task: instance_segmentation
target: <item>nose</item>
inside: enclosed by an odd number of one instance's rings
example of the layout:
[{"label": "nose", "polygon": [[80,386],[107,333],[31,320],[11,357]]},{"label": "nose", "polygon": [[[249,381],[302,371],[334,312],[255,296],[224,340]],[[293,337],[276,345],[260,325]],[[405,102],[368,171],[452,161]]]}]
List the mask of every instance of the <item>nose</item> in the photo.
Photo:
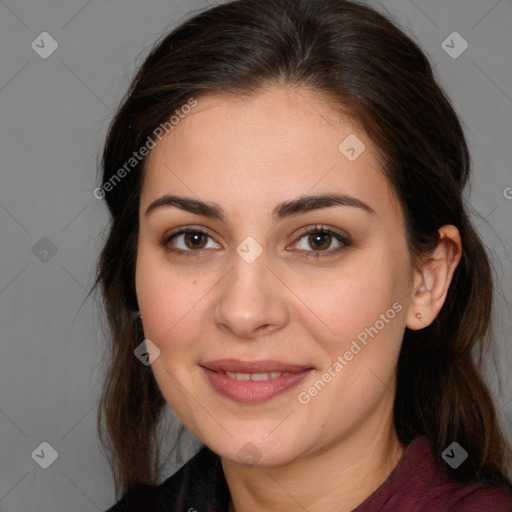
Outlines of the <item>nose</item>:
[{"label": "nose", "polygon": [[287,288],[283,283],[268,266],[263,253],[259,258],[251,263],[246,263],[240,256],[235,255],[232,269],[219,284],[216,288],[213,316],[215,324],[219,329],[236,337],[246,339],[251,339],[259,335],[281,329],[286,325],[290,318],[289,309],[286,299]]}]

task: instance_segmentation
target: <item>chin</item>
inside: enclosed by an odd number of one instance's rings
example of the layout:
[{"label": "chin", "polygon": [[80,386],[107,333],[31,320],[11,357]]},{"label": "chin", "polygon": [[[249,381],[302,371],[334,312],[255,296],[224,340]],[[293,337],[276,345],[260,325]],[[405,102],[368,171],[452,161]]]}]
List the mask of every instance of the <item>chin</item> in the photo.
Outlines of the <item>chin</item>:
[{"label": "chin", "polygon": [[[250,467],[273,467],[285,465],[297,458],[304,448],[303,441],[298,435],[295,443],[292,437],[285,431],[285,436],[277,437],[271,440],[263,433],[255,435],[254,428],[245,436],[238,431],[236,436],[232,438],[227,435],[222,439],[209,439],[207,435],[202,438],[203,442],[213,451],[223,458],[237,464],[241,464]],[[300,443],[300,447],[296,445]]]}]

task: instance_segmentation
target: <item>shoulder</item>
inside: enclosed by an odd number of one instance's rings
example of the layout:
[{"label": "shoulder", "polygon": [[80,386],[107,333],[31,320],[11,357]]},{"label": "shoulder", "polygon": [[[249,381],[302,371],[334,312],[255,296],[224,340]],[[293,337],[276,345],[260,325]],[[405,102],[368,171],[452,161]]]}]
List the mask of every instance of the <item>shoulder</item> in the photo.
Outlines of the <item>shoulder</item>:
[{"label": "shoulder", "polygon": [[459,483],[446,473],[441,463],[434,455],[427,439],[423,437],[418,437],[407,447],[398,465],[385,482],[353,512],[474,512],[512,512],[512,491],[489,486],[481,482],[465,484]]},{"label": "shoulder", "polygon": [[512,496],[511,492],[506,490],[481,484],[471,484],[466,486],[458,492],[454,494],[450,502],[449,507],[449,512],[512,512]]},{"label": "shoulder", "polygon": [[227,486],[223,477],[222,468],[219,457],[204,445],[199,452],[170,477],[161,484],[157,486],[141,485],[127,493],[121,500],[106,512],[166,512],[172,510],[185,512],[191,508],[200,510],[205,504],[214,505],[219,501],[218,510],[222,510],[226,497]]}]

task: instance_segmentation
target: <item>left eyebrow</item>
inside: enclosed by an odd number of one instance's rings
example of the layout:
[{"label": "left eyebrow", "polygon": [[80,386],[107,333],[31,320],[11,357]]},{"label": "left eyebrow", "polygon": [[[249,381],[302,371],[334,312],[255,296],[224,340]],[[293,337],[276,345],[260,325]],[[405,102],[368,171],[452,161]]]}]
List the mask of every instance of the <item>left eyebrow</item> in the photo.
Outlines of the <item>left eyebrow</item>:
[{"label": "left eyebrow", "polygon": [[[274,208],[272,216],[275,223],[289,217],[310,211],[335,206],[344,206],[358,208],[369,214],[375,214],[375,212],[368,204],[357,198],[349,195],[341,194],[327,194],[323,195],[302,196],[298,198],[280,203]],[[226,223],[227,219],[227,215],[220,205],[213,203],[185,197],[172,195],[164,195],[150,204],[146,210],[145,214],[146,216],[155,210],[162,207],[176,207],[192,213],[216,219]]]},{"label": "left eyebrow", "polygon": [[345,206],[358,208],[369,214],[375,214],[375,211],[367,204],[361,200],[355,197],[343,194],[327,194],[323,195],[303,196],[292,200],[281,203],[274,208],[273,217],[274,221],[277,222],[287,217],[307,212],[308,211],[335,206]]}]

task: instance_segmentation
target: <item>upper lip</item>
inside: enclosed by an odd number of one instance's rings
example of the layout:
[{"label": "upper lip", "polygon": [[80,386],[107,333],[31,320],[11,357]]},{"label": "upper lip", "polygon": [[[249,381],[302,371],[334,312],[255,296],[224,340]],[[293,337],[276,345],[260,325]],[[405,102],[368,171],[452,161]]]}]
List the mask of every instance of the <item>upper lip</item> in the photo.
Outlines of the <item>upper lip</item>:
[{"label": "upper lip", "polygon": [[306,370],[313,368],[307,365],[294,364],[275,360],[264,360],[244,361],[233,359],[220,359],[200,364],[206,368],[218,372],[223,372],[227,371],[235,373],[257,373],[286,372],[295,373]]}]

